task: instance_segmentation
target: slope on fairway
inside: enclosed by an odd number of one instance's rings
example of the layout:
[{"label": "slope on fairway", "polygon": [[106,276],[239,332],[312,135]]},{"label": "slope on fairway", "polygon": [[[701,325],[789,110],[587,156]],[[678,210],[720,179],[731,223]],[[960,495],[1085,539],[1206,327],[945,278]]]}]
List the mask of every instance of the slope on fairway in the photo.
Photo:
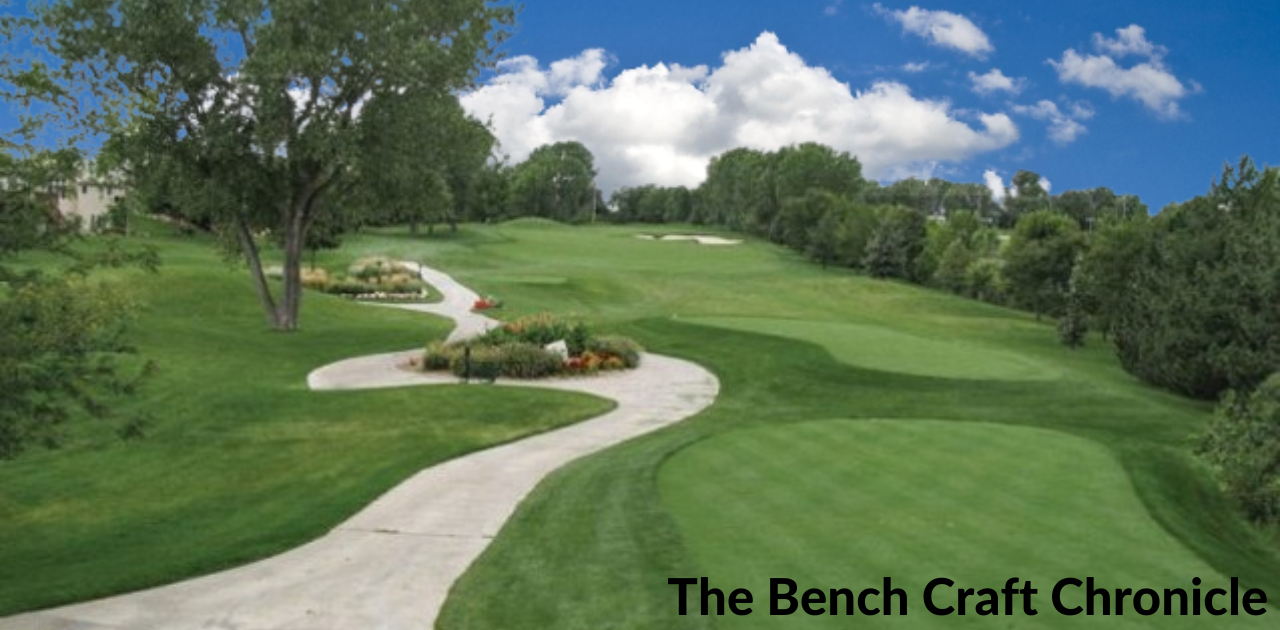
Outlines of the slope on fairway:
[{"label": "slope on fairway", "polygon": [[924,338],[875,325],[769,318],[708,317],[688,319],[692,322],[740,331],[768,334],[822,345],[839,361],[851,365],[885,371],[936,377],[993,380],[1038,380],[1053,378],[1057,372],[1046,365],[1013,354],[973,344]]},{"label": "slope on fairway", "polygon": [[[1205,617],[1138,617],[1129,605],[1123,617],[1065,617],[1053,611],[1050,594],[1053,584],[1063,577],[1095,577],[1098,585],[1114,588],[1191,588],[1190,579],[1200,576],[1209,587],[1230,583],[1178,543],[1153,521],[1135,494],[1123,469],[1101,445],[1057,432],[1022,427],[928,420],[831,420],[724,432],[692,445],[671,458],[659,471],[660,496],[674,515],[696,564],[716,587],[748,587],[756,596],[756,615],[720,618],[718,626],[738,628],[850,627],[846,616],[768,617],[769,578],[788,576],[804,588],[878,588],[886,575],[909,594],[908,616],[860,618],[858,624],[911,628],[973,624],[985,627],[1048,628],[1200,628],[1211,622]],[[999,623],[973,615],[940,617],[929,614],[920,600],[925,583],[945,576],[965,588],[999,587],[1015,575],[1035,585],[1038,616],[999,617]],[[1262,628],[1274,623],[1244,616],[1230,619],[1229,628]],[[954,589],[938,591],[951,597],[943,605],[954,605]],[[1083,604],[1083,597],[1073,597],[1067,605]]]}]

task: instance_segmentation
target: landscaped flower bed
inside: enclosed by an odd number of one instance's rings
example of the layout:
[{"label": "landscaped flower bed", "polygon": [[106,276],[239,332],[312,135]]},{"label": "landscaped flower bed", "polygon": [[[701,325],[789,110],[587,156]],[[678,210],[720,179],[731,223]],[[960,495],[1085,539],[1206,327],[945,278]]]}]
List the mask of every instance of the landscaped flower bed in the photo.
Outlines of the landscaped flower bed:
[{"label": "landscaped flower bed", "polygon": [[451,344],[434,342],[428,346],[421,362],[423,371],[449,371],[458,376],[490,381],[499,377],[533,379],[567,375],[580,375],[633,368],[639,365],[643,349],[634,341],[624,337],[592,335],[584,324],[564,320],[550,315],[539,315],[520,319],[500,326],[475,339]]},{"label": "landscaped flower bed", "polygon": [[503,305],[503,302],[495,297],[491,296],[488,296],[477,299],[474,303],[472,309],[475,311],[481,311],[499,308]]},{"label": "landscaped flower bed", "polygon": [[331,275],[324,269],[304,270],[302,276],[303,285],[307,288],[356,300],[366,301],[410,303],[430,301],[431,293],[428,285],[419,278],[416,271],[408,266],[385,257],[370,257],[361,259],[349,267],[345,275]]}]

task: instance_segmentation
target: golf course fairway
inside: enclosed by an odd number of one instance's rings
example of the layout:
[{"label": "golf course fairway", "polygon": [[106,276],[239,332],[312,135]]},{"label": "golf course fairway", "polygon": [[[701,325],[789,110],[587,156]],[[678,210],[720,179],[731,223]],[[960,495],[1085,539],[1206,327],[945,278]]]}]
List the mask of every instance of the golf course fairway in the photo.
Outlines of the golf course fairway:
[{"label": "golf course fairway", "polygon": [[[908,594],[908,615],[858,618],[858,627],[958,627],[966,619],[989,628],[992,620],[976,616],[971,597],[966,617],[931,615],[923,606],[921,592],[932,579],[946,576],[957,584],[952,588],[939,587],[932,600],[940,607],[956,605],[956,588],[998,587],[1015,575],[1037,588],[1035,617],[1023,615],[1019,596],[1013,617],[1000,617],[1015,628],[1150,627],[1154,619],[1137,615],[1129,605],[1124,616],[1064,617],[1053,610],[1049,591],[1059,579],[1094,577],[1099,586],[1190,590],[1193,575],[1214,586],[1230,583],[1170,537],[1149,517],[1118,464],[1103,448],[1088,441],[1042,429],[929,420],[828,420],[727,432],[699,442],[674,455],[659,471],[661,495],[710,584],[725,589],[746,587],[756,596],[755,615],[719,617],[718,626],[737,628],[851,627],[842,607],[840,616],[768,616],[769,581],[773,576],[794,579],[801,589],[880,588],[886,575]],[[1207,618],[1160,616],[1158,628],[1203,628]],[[1269,622],[1244,616],[1230,619],[1230,628],[1269,628]],[[1083,589],[1068,589],[1062,600],[1069,608],[1084,604]]]},{"label": "golf course fairway", "polygon": [[1007,380],[1032,380],[1052,378],[1055,373],[1049,368],[1013,354],[968,344],[930,339],[899,332],[880,326],[770,318],[696,318],[694,322],[728,329],[769,334],[812,343],[825,343],[834,358],[846,364],[891,372],[948,378]]}]

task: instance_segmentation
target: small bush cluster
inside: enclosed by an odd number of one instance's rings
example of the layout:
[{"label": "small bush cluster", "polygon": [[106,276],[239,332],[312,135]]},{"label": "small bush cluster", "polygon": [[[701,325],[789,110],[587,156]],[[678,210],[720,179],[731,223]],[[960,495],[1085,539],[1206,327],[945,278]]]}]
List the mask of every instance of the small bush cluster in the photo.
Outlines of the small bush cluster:
[{"label": "small bush cluster", "polygon": [[[638,368],[643,350],[641,346],[628,338],[612,336],[592,337],[584,324],[571,322],[549,315],[538,315],[517,320],[496,328],[477,338],[463,343],[446,344],[438,341],[427,345],[421,364],[425,371],[451,371],[455,376],[490,381],[498,377],[532,379],[571,374],[589,374],[602,371]],[[546,348],[560,341],[564,342],[568,352],[564,356]]]}]

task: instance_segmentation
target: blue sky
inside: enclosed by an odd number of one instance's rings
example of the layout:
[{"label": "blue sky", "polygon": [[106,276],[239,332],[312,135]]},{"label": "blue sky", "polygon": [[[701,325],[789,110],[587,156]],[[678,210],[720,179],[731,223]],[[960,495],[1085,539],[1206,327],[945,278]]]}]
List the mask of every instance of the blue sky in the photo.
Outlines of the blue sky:
[{"label": "blue sky", "polygon": [[[1007,179],[1017,169],[1035,170],[1050,180],[1055,191],[1103,185],[1140,195],[1153,209],[1203,193],[1224,162],[1248,153],[1260,162],[1280,163],[1280,80],[1280,3],[1184,1],[996,2],[992,1],[905,3],[882,0],[882,6],[848,0],[795,0],[784,2],[750,2],[717,0],[580,3],[560,0],[538,0],[525,5],[519,31],[506,48],[512,57],[531,56],[547,74],[553,61],[575,58],[590,49],[604,49],[606,66],[592,85],[538,91],[547,111],[562,103],[573,89],[607,89],[610,81],[626,70],[661,63],[718,68],[725,52],[747,48],[764,32],[775,33],[780,44],[811,67],[824,69],[855,93],[868,90],[879,80],[904,85],[915,99],[947,102],[952,118],[981,131],[973,113],[1006,114],[1017,129],[1017,140],[996,148],[967,150],[960,157],[879,169],[882,177],[931,172],[952,179],[980,182],[988,169]],[[1186,93],[1179,98],[1146,104],[1131,91],[1115,95],[1098,81],[1064,81],[1050,59],[1062,64],[1069,48],[1082,58],[1110,56],[1122,71],[1146,62],[1173,76]],[[924,11],[953,13],[968,19],[987,39],[993,50],[975,53],[947,46],[907,30],[901,17],[914,6]],[[562,113],[550,140],[581,135],[600,146],[611,139],[593,139],[580,121],[593,115],[590,102]],[[996,68],[1006,77],[1024,79],[1019,92],[975,93],[969,72],[982,76]],[[1145,41],[1155,46],[1157,60],[1132,50],[1123,55],[1118,29],[1140,25]],[[1050,137],[1051,114],[1031,111],[1043,100],[1055,105],[1058,117],[1074,121],[1086,131]],[[615,183],[637,183],[637,164],[605,158],[600,168],[632,171]],[[1094,112],[1090,118],[1073,119],[1071,105]],[[905,71],[905,64],[927,64],[922,72]],[[1094,42],[1098,32],[1111,47]],[[596,153],[618,149],[601,146]]]},{"label": "blue sky", "polygon": [[[1280,164],[1280,80],[1280,1],[1077,1],[874,3],[851,0],[579,2],[536,0],[525,4],[503,73],[463,99],[472,114],[492,122],[505,152],[516,162],[539,144],[561,140],[581,140],[595,153],[604,190],[645,183],[697,185],[710,156],[739,145],[767,149],[813,139],[858,155],[871,176],[887,181],[912,174],[968,181],[1010,177],[1018,169],[1036,170],[1050,181],[1054,192],[1100,185],[1139,195],[1154,209],[1204,193],[1224,162],[1250,153],[1258,162]],[[0,126],[11,127],[11,113],[0,112]],[[984,76],[988,91],[974,89]]]}]

